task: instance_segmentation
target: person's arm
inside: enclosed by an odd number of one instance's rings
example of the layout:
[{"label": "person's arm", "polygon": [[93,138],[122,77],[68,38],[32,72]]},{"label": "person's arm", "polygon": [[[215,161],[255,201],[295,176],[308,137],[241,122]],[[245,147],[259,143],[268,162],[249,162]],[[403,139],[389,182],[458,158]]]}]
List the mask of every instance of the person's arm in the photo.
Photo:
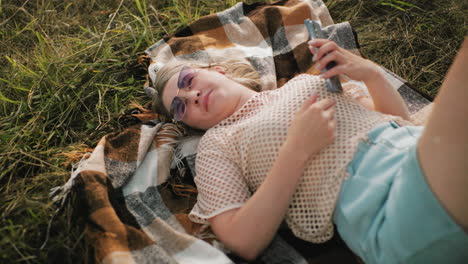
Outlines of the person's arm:
[{"label": "person's arm", "polygon": [[281,147],[275,163],[263,182],[258,189],[246,203],[240,208],[227,211],[209,219],[212,229],[217,236],[226,246],[245,259],[254,260],[271,241],[286,213],[291,199],[308,160],[326,146],[333,142],[336,122],[334,118],[334,101],[327,99],[316,102],[318,96],[312,96],[301,108],[296,114],[288,130],[287,138]]},{"label": "person's arm", "polygon": [[393,88],[390,83],[385,77],[385,74],[376,65],[375,72],[369,73],[369,77],[364,81],[369,90],[371,96],[373,101],[375,110],[384,113],[399,116],[407,120],[409,119],[409,111],[406,104],[401,96],[398,91]]},{"label": "person's arm", "polygon": [[234,252],[248,260],[254,260],[272,239],[284,217],[297,184],[304,170],[305,162],[305,158],[298,158],[292,146],[288,144],[284,144],[281,148],[276,161],[272,169],[259,188],[245,204],[240,208],[227,211],[209,219],[212,229],[220,241],[221,241]]},{"label": "person's arm", "polygon": [[363,87],[364,85],[366,90],[365,92],[363,89],[360,84],[355,84],[348,82],[346,83],[342,83],[342,87],[345,93],[346,93],[357,102],[364,107],[370,110],[375,111],[375,109],[373,101],[366,91],[368,90],[364,83],[362,83]]},{"label": "person's arm", "polygon": [[[409,119],[409,111],[402,97],[391,85],[380,68],[375,63],[354,54],[340,47],[332,41],[325,39],[315,39],[309,42],[309,48],[320,65],[317,69],[322,70],[330,61],[335,61],[337,65],[321,75],[324,79],[340,74],[345,74],[351,79],[364,82],[368,88],[372,98],[374,110],[384,113],[403,117],[405,119]],[[318,47],[318,51],[314,50]]]}]

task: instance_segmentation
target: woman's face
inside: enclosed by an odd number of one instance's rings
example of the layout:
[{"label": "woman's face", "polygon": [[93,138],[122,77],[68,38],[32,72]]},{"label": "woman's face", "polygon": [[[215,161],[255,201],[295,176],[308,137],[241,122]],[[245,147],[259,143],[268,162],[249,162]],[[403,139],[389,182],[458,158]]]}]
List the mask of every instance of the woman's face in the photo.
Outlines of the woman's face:
[{"label": "woman's face", "polygon": [[231,115],[245,103],[255,92],[244,86],[226,77],[221,67],[215,67],[211,69],[187,69],[175,74],[168,80],[162,96],[164,107],[169,110],[171,109],[171,104],[176,96],[185,103],[185,113],[181,121],[189,126],[205,130],[209,129]]}]

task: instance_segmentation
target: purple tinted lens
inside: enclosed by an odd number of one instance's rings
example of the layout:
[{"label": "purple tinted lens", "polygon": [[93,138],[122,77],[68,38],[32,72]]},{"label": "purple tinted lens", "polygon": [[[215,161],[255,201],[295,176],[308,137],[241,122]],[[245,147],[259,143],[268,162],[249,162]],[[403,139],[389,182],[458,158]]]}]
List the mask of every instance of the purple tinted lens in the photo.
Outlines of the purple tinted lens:
[{"label": "purple tinted lens", "polygon": [[194,76],[194,72],[193,71],[190,67],[186,66],[184,66],[181,71],[180,70],[179,77],[177,83],[178,88],[181,89],[189,87]]},{"label": "purple tinted lens", "polygon": [[183,118],[185,114],[185,112],[186,106],[184,101],[179,97],[174,97],[170,107],[170,112],[173,116],[176,121],[181,121]]}]

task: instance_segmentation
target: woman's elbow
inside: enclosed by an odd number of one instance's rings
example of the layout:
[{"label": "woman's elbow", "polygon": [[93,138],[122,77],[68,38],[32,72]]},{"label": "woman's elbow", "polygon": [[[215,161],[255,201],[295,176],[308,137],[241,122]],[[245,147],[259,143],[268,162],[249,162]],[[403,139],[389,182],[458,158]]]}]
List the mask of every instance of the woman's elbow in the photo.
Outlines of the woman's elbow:
[{"label": "woman's elbow", "polygon": [[246,260],[251,261],[257,258],[268,244],[268,238],[255,232],[248,232],[246,227],[238,222],[235,221],[235,214],[240,209],[234,209],[220,214],[212,218],[208,219],[211,225],[212,230],[219,240],[228,248],[233,252]]},{"label": "woman's elbow", "polygon": [[410,121],[411,119],[410,113],[409,113],[408,109],[401,109],[401,110],[394,113],[389,113],[394,115],[397,116],[398,116],[405,120]]},{"label": "woman's elbow", "polygon": [[255,238],[242,233],[243,232],[215,232],[219,240],[228,248],[234,253],[248,261],[252,261],[256,259],[260,255],[264,248],[255,240]]},{"label": "woman's elbow", "polygon": [[262,250],[262,249],[255,247],[244,242],[239,245],[234,246],[234,245],[231,247],[232,251],[244,259],[248,261],[252,261],[254,260],[261,254]]}]

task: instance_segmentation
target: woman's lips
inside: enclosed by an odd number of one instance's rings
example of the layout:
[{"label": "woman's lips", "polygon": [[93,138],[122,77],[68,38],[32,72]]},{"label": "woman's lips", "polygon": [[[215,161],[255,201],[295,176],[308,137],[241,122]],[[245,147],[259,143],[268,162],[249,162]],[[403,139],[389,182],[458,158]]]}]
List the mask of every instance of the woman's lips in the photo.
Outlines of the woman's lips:
[{"label": "woman's lips", "polygon": [[209,91],[204,97],[204,100],[205,110],[208,111],[209,97],[212,91],[213,90]]}]

